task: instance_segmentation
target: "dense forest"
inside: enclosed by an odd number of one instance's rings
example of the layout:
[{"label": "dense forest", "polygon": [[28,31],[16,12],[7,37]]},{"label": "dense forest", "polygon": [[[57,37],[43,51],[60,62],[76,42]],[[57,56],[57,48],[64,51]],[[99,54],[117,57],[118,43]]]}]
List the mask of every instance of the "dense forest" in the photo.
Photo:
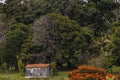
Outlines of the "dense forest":
[{"label": "dense forest", "polygon": [[6,0],[5,3],[0,3],[0,67],[4,69],[9,69],[14,66],[16,70],[17,70],[22,67],[29,63],[55,63],[57,66],[57,68],[73,68],[79,65],[93,65],[99,67],[109,68],[113,66],[120,66],[120,7],[119,0]]}]

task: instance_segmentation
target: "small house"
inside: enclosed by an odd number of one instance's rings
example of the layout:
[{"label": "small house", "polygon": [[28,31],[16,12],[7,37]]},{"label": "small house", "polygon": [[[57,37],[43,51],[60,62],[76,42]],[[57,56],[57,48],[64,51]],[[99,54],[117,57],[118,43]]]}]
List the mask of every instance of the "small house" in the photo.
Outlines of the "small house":
[{"label": "small house", "polygon": [[26,67],[26,78],[44,78],[48,77],[52,75],[52,69],[50,65],[51,64],[27,64]]}]

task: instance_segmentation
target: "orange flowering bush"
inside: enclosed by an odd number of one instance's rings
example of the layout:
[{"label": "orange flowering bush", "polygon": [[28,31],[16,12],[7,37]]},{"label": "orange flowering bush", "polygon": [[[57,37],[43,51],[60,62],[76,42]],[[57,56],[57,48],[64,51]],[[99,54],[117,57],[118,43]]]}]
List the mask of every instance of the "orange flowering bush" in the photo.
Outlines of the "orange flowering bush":
[{"label": "orange flowering bush", "polygon": [[69,75],[69,80],[107,80],[106,77],[107,76],[109,78],[114,78],[114,80],[116,80],[118,79],[114,76],[116,75],[111,74],[107,74],[106,70],[102,68],[98,68],[91,66],[78,66],[78,69],[73,70],[73,71],[68,73]]}]

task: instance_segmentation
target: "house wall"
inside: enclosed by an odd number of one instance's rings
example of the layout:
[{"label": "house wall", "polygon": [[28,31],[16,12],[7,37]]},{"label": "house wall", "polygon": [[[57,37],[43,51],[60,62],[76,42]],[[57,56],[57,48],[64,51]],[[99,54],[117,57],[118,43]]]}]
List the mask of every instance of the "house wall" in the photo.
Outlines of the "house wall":
[{"label": "house wall", "polygon": [[47,68],[27,68],[26,71],[26,76],[30,76],[41,77],[39,76],[43,77],[47,77],[52,75],[51,68],[49,67],[45,67]]}]

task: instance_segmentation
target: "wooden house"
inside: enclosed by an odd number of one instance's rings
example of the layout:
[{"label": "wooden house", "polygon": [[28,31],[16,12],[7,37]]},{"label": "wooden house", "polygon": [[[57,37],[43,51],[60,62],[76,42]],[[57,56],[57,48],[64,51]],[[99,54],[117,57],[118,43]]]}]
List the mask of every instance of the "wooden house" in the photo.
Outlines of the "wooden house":
[{"label": "wooden house", "polygon": [[44,78],[48,77],[52,75],[52,69],[50,65],[51,64],[27,64],[26,67],[26,77],[24,78]]}]

